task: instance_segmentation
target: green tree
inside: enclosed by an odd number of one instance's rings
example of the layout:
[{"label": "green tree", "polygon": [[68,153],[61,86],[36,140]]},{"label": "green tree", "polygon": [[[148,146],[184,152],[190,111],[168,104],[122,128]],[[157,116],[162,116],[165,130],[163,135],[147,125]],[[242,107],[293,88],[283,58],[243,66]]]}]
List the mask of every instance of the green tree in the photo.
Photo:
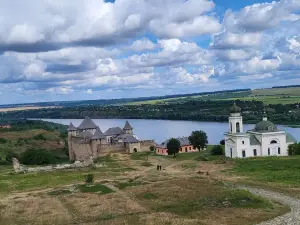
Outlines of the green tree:
[{"label": "green tree", "polygon": [[288,146],[288,153],[290,156],[299,155],[300,155],[300,143],[294,143],[296,144],[292,144]]},{"label": "green tree", "polygon": [[167,144],[168,154],[169,155],[173,155],[174,157],[175,158],[179,151],[181,146],[180,147],[180,143],[179,140],[178,140],[174,138],[173,138],[169,140]]},{"label": "green tree", "polygon": [[27,150],[21,154],[21,161],[23,164],[32,165],[40,165],[53,164],[57,162],[56,158],[52,152],[42,149],[29,149]]},{"label": "green tree", "polygon": [[223,147],[220,145],[216,145],[215,147],[214,145],[211,151],[211,154],[214,155],[223,155],[224,153]]},{"label": "green tree", "polygon": [[192,144],[194,148],[196,148],[200,151],[206,147],[208,143],[208,141],[207,134],[203,131],[199,130],[201,131],[193,131],[191,135],[188,139],[189,139],[190,143]]},{"label": "green tree", "polygon": [[155,150],[155,146],[150,146],[150,151],[154,152],[153,151]]}]

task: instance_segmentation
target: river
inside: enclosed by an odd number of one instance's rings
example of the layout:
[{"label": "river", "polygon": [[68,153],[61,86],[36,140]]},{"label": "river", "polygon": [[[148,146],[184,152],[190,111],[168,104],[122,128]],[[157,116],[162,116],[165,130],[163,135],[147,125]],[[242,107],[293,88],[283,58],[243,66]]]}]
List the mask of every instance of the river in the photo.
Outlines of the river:
[{"label": "river", "polygon": [[[134,134],[140,139],[155,140],[158,144],[171,137],[189,136],[193,130],[202,130],[206,132],[208,136],[209,144],[217,144],[224,138],[223,135],[224,132],[228,131],[228,123],[207,122],[187,121],[156,120],[132,119],[133,120],[128,120],[134,129]],[[123,127],[125,123],[126,119],[92,119],[100,128],[104,133],[108,128],[118,126]],[[42,120],[67,125],[69,125],[71,121],[77,127],[82,121],[82,119],[42,119]],[[286,126],[278,125],[279,129],[285,130],[292,134],[300,142],[300,128],[291,128]],[[254,124],[244,124],[244,131],[249,130],[254,128]]]}]

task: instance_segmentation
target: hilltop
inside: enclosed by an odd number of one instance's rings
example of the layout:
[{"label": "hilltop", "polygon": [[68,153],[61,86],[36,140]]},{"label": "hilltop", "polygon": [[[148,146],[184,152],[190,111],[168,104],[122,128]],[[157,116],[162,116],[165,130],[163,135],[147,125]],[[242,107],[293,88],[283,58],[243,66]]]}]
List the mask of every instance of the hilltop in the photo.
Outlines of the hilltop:
[{"label": "hilltop", "polygon": [[60,161],[68,161],[67,151],[66,132],[66,127],[62,125],[51,123],[39,121],[25,121],[16,121],[10,122],[12,128],[8,129],[0,129],[0,164],[10,164],[12,156],[20,157],[22,153],[29,149],[39,149],[44,150],[51,151],[54,156]]}]

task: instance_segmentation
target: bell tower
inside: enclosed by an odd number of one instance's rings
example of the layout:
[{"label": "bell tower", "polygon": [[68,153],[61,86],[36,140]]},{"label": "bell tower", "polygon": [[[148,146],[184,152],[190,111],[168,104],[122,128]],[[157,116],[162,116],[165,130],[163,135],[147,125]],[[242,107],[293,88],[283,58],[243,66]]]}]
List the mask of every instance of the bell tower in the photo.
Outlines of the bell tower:
[{"label": "bell tower", "polygon": [[234,103],[234,104],[230,109],[229,126],[229,133],[233,134],[238,133],[243,133],[243,120],[241,114],[241,108],[236,105],[236,103]]}]

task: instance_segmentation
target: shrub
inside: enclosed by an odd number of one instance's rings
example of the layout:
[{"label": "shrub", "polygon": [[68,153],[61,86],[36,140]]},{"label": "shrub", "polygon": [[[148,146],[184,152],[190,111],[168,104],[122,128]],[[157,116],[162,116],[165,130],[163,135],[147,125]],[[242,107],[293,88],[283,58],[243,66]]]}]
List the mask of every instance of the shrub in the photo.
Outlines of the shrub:
[{"label": "shrub", "polygon": [[300,155],[300,143],[294,143],[296,144],[292,144],[288,146],[288,153],[290,156],[299,155]]},{"label": "shrub", "polygon": [[42,149],[29,149],[27,150],[21,154],[21,161],[23,164],[32,165],[41,165],[52,164],[56,163],[56,159],[53,153],[49,151]]},{"label": "shrub", "polygon": [[220,145],[225,145],[225,140],[224,139],[220,141]]},{"label": "shrub", "polygon": [[150,151],[154,152],[153,151],[155,150],[155,146],[150,146]]},{"label": "shrub", "polygon": [[212,151],[211,149],[211,154],[214,155],[223,155],[224,154],[223,147],[220,145],[216,145],[218,146],[213,146]]},{"label": "shrub", "polygon": [[6,144],[8,142],[7,139],[3,138],[0,138],[0,144]]},{"label": "shrub", "polygon": [[85,176],[85,182],[88,183],[93,183],[94,179],[94,175],[90,173],[86,175]]},{"label": "shrub", "polygon": [[43,134],[39,134],[33,137],[34,140],[44,140],[45,142],[46,139],[44,135]]}]

